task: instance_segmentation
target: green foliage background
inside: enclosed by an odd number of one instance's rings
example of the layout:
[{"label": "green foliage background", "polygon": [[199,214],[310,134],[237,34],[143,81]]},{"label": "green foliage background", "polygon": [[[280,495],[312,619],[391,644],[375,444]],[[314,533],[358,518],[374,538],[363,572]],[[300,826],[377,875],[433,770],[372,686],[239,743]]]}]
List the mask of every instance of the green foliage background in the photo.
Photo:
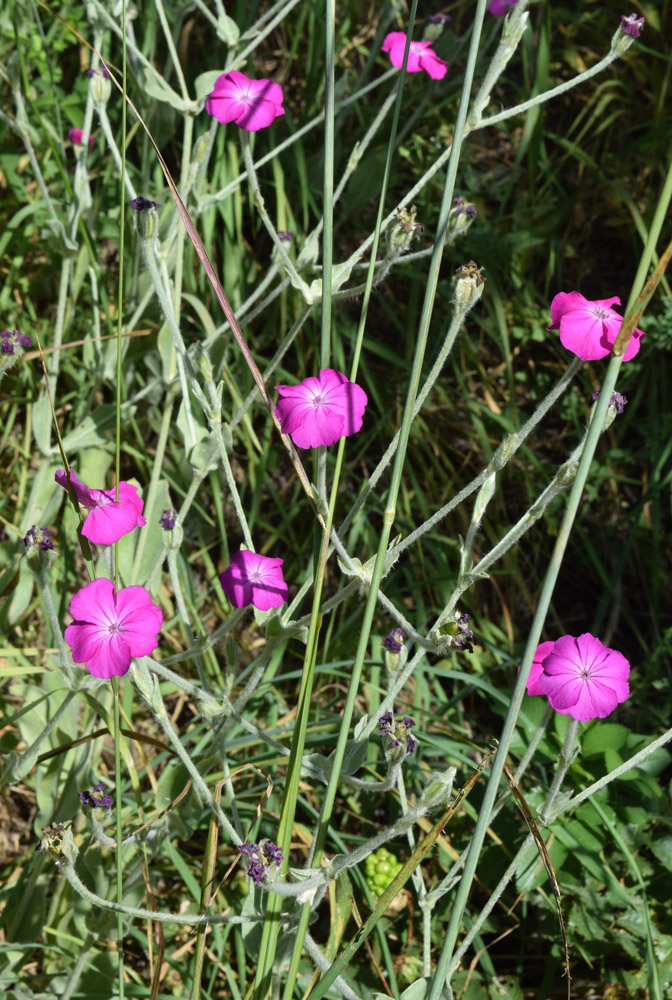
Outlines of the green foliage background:
[{"label": "green foliage background", "polygon": [[[636,6],[648,20],[643,37],[611,70],[550,104],[467,139],[458,192],[477,204],[478,218],[468,235],[449,248],[440,280],[433,341],[438,351],[455,267],[473,258],[486,270],[487,288],[413,433],[398,509],[398,531],[412,530],[486,464],[503,436],[519,427],[567,366],[567,354],[547,328],[552,295],[575,288],[592,300],[617,295],[626,300],[669,159],[672,11],[666,1]],[[57,211],[65,218],[72,196],[73,150],[64,140],[69,126],[82,126],[89,54],[62,22],[90,37],[92,7],[58,2],[50,9],[12,0],[0,11],[2,90],[0,133],[0,322],[51,345],[63,254],[74,254],[55,414],[80,479],[99,484],[113,467],[114,342],[92,347],[92,330],[114,334],[118,276],[123,267],[128,319],[149,287],[128,215],[124,260],[119,259],[120,181],[97,127],[89,161],[93,196],[73,251],[52,223],[13,124],[11,80],[19,80],[38,161]],[[672,297],[667,282],[642,323],[648,339],[618,385],[630,404],[604,437],[548,623],[549,634],[604,634],[633,662],[632,696],[615,721],[590,723],[582,731],[583,753],[570,772],[570,787],[582,788],[630,756],[669,725],[672,624],[670,592],[672,410],[670,406]],[[548,846],[563,893],[577,996],[646,996],[644,907],[650,912],[664,996],[672,996],[672,846],[669,753],[662,750],[552,831]],[[58,547],[52,574],[61,621],[83,572],[74,527],[52,477],[61,460],[39,449],[46,413],[35,409],[43,382],[34,351],[0,383],[0,513],[6,530],[0,542],[2,751],[29,746],[47,719],[59,681],[45,651],[54,647],[18,539],[35,520],[54,528]],[[92,915],[33,853],[40,825],[76,815],[77,793],[111,758],[101,739],[57,754],[2,792],[4,880],[0,958],[4,986],[57,996],[82,947],[92,947],[77,996],[108,996],[116,923],[109,914]],[[470,591],[466,605],[479,640],[476,654],[429,663],[418,675],[407,706],[423,732],[423,756],[408,771],[409,789],[419,790],[432,760],[457,762],[468,774],[502,718],[562,509],[559,505],[495,573]],[[563,996],[555,904],[537,859],[517,877],[476,942],[480,960],[455,981],[465,999]],[[374,293],[361,372],[371,400],[364,431],[350,445],[341,509],[347,510],[400,420],[422,302],[426,261],[406,264]],[[234,440],[232,464],[259,551],[284,557],[286,580],[302,581],[314,542],[297,512],[303,499],[264,413],[256,407]],[[531,26],[493,97],[507,107],[573,76],[602,57],[623,11],[615,2],[531,5]],[[473,3],[456,3],[435,48],[452,66],[443,87],[430,86],[422,75],[410,79],[389,205],[393,207],[451,139]],[[485,552],[525,510],[580,437],[603,366],[587,363],[570,391],[501,478],[480,537]],[[301,2],[254,53],[246,71],[282,81],[288,114],[254,141],[257,157],[322,110],[324,93],[322,9]],[[143,309],[124,357],[123,476],[149,482],[165,399],[166,341],[157,304]],[[206,632],[225,619],[216,578],[241,540],[220,472],[209,473],[187,523],[179,565],[190,610]],[[224,202],[189,206],[235,309],[255,291],[273,251],[244,183]],[[464,507],[413,549],[386,581],[419,627],[440,610],[451,591],[471,510]],[[278,227],[294,232],[293,253],[321,216],[322,132],[318,127],[259,170],[267,205]],[[385,31],[406,26],[400,5],[346,2],[337,7],[337,93],[347,95],[388,68],[378,49]],[[198,261],[186,250],[182,324],[186,341],[206,342],[231,394],[226,420],[252,387]],[[196,905],[205,832],[202,811],[193,793],[169,812],[170,838],[152,864],[162,906]],[[317,750],[333,740],[361,608],[341,606],[326,625],[320,663],[320,712],[308,741]],[[386,141],[384,129],[362,160],[336,211],[335,260],[347,258],[373,228]],[[268,670],[252,704],[255,722],[287,741],[303,650],[289,640]],[[135,820],[170,805],[185,780],[168,752],[149,746],[128,766]],[[224,50],[197,9],[176,4],[166,7],[190,93],[199,74],[221,68]],[[242,931],[216,929],[203,995],[243,997],[253,972]],[[388,916],[372,950],[390,982],[411,983],[420,937],[408,907]],[[177,110],[154,97],[140,68],[129,66],[128,88],[176,178],[180,172],[182,131]],[[177,418],[169,438],[142,566],[151,566],[159,545],[158,510],[185,497],[191,475]],[[513,809],[503,812],[485,852],[469,908],[477,912],[522,838],[522,820]],[[265,362],[302,309],[299,295],[289,288],[243,329],[258,364]],[[130,115],[126,166],[139,193],[163,203],[162,226],[170,221],[169,194],[148,142]],[[362,795],[343,792],[333,850],[356,844],[398,813],[393,795],[371,815]],[[564,732],[557,715],[526,778],[524,792],[531,807],[543,801]],[[353,104],[337,117],[336,177],[377,110],[376,97]],[[142,52],[160,74],[175,83],[154,5],[142,4],[133,26]],[[236,130],[220,128],[210,162],[207,190],[220,190],[243,169]],[[280,383],[315,371],[320,321],[310,318],[276,375]],[[481,792],[476,789],[430,864],[431,875],[444,874],[469,839]],[[131,927],[128,964],[137,996],[145,996],[158,957],[146,926]],[[110,715],[93,694],[59,720],[51,747],[62,747]],[[335,367],[345,368],[360,312],[357,299],[337,304],[332,343]],[[172,692],[175,720],[196,747],[207,748],[208,725],[187,698]],[[160,996],[182,995],[191,981],[176,940],[167,947]],[[188,644],[165,581],[161,591],[166,656]],[[440,174],[416,202],[426,232],[416,249],[432,244],[442,184]],[[382,510],[372,507],[355,531],[361,560],[374,555]],[[544,710],[540,699],[527,699],[512,754],[521,756]],[[277,761],[241,732],[231,755],[269,770]],[[352,898],[342,885],[329,907],[331,926],[352,933]],[[93,848],[85,860],[100,895],[110,895],[111,863]],[[253,622],[238,638],[243,682],[263,635]],[[380,696],[379,649],[374,649],[361,711],[375,712]],[[352,988],[383,989],[369,955],[348,972]],[[243,34],[265,6],[240,0],[226,10]],[[307,795],[296,831],[299,857],[319,803]],[[251,819],[266,782],[256,776],[242,794]],[[265,809],[260,833],[272,837],[279,798],[276,789]],[[483,69],[502,25],[492,17],[486,22]],[[240,881],[222,888],[221,905],[239,906]],[[223,682],[223,657],[210,655],[206,667],[214,683]],[[348,887],[359,907],[367,906],[360,871]],[[108,112],[119,136],[121,104],[113,93]],[[128,901],[142,899],[141,856]],[[438,947],[447,912],[438,906],[433,923]],[[119,45],[108,34],[106,55],[119,66]],[[135,714],[128,687],[122,703],[129,719]],[[210,127],[203,114],[195,122],[196,137]],[[222,851],[222,874],[234,856]]]}]

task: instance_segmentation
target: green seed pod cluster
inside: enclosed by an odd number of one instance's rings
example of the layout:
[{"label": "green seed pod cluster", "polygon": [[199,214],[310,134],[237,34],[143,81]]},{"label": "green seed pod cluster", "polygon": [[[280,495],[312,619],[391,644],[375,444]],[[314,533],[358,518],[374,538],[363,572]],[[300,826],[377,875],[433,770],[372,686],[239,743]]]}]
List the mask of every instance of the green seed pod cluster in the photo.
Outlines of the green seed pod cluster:
[{"label": "green seed pod cluster", "polygon": [[386,848],[382,847],[367,857],[365,864],[366,870],[366,882],[375,897],[380,896],[401,869],[403,864]]}]

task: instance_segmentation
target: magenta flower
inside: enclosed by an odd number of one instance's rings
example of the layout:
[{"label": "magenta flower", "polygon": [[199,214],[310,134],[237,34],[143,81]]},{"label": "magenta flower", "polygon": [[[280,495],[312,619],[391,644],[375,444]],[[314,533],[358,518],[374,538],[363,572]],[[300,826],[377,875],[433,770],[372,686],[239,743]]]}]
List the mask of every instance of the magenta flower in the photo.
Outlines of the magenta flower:
[{"label": "magenta flower", "polygon": [[[605,357],[611,352],[622,326],[623,318],[611,308],[612,304],[620,304],[620,297],[614,297],[604,300],[590,301],[576,291],[568,293],[561,292],[554,297],[551,304],[551,324],[548,330],[559,330],[561,344],[583,360],[597,360]],[[642,330],[635,329],[623,357],[624,361],[629,361],[639,352],[640,340],[646,335]]]},{"label": "magenta flower", "polygon": [[[587,632],[578,637],[564,636],[553,643],[543,643],[537,649],[532,673],[528,682],[528,694],[546,694],[553,709],[562,714],[568,714],[577,721],[587,721],[608,716],[618,705],[629,697],[628,677],[630,672],[630,664],[620,652],[605,647],[600,640]],[[544,654],[542,649],[550,645],[552,649]],[[541,670],[536,666],[537,660],[541,660]]]},{"label": "magenta flower", "polygon": [[263,611],[282,606],[288,599],[288,587],[284,580],[282,570],[283,560],[279,558],[270,558],[242,548],[232,558],[226,570],[218,576],[225,593],[234,607],[241,608],[251,605]]},{"label": "magenta flower", "polygon": [[233,122],[246,131],[257,131],[270,125],[275,118],[284,114],[282,87],[277,83],[267,79],[255,80],[250,79],[240,72],[235,70],[222,74],[217,78],[213,92],[208,97],[205,107],[207,113],[222,123]]},{"label": "magenta flower", "polygon": [[[144,503],[133,485],[122,480],[119,484],[119,501],[116,500],[116,489],[107,490],[91,489],[77,479],[72,469],[70,469],[70,479],[76,493],[78,502],[90,511],[85,520],[81,533],[93,543],[107,545],[112,544],[131,531],[137,526],[143,526],[147,523],[142,515]],[[67,491],[68,487],[67,474],[63,469],[55,473],[55,481]]]},{"label": "magenta flower", "polygon": [[[68,139],[75,145],[83,145],[83,140],[84,134],[82,130],[78,128],[73,127],[68,130]],[[88,143],[90,147],[94,142],[93,136],[89,135],[88,138]]]},{"label": "magenta flower", "polygon": [[537,695],[541,695],[544,693],[539,685],[539,680],[542,673],[542,663],[544,659],[552,650],[555,644],[553,641],[546,641],[537,646],[535,653],[527,683],[527,693],[532,696]]},{"label": "magenta flower", "polygon": [[[432,79],[438,80],[443,78],[447,71],[447,63],[436,55],[433,50],[431,41],[411,41],[407,67],[407,72],[412,73],[423,71],[427,72]],[[402,67],[406,41],[406,34],[402,32],[391,32],[385,38],[381,50],[388,53],[392,65],[398,68]]]},{"label": "magenta flower", "polygon": [[153,603],[147,590],[141,586],[130,586],[115,592],[111,580],[100,578],[86,585],[75,594],[70,603],[70,613],[75,620],[65,629],[65,641],[71,647],[73,662],[83,664],[93,676],[108,679],[113,676],[123,676],[128,672],[132,656],[150,655],[157,646],[163,618],[161,610]]},{"label": "magenta flower", "polygon": [[281,385],[277,386],[280,397],[275,412],[283,433],[290,434],[295,445],[303,449],[333,444],[342,437],[358,432],[362,426],[364,412],[368,402],[367,395],[361,387],[351,381],[343,374],[332,369],[322,369],[317,377],[308,377],[296,386]]},{"label": "magenta flower", "polygon": [[491,2],[488,6],[487,10],[491,15],[498,16],[504,16],[508,13],[510,9],[516,6],[518,0],[491,0]]}]

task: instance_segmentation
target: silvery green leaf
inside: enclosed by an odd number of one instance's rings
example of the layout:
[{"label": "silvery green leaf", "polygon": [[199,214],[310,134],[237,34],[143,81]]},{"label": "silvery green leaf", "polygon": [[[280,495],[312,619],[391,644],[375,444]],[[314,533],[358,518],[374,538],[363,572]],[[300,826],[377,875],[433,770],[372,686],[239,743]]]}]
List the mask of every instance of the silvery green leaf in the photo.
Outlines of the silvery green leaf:
[{"label": "silvery green leaf", "polygon": [[217,36],[228,45],[232,46],[236,44],[240,37],[240,30],[237,24],[232,18],[225,14],[220,14],[218,18],[218,22],[216,30]]},{"label": "silvery green leaf", "polygon": [[49,218],[40,231],[40,238],[50,245],[50,251],[57,256],[70,256],[78,253],[78,244],[69,237],[66,232],[63,224],[59,219]]},{"label": "silvery green leaf", "polygon": [[208,71],[197,76],[194,82],[194,88],[196,100],[201,101],[213,91],[216,81],[224,72],[220,70]]},{"label": "silvery green leaf", "polygon": [[157,100],[164,102],[168,104],[181,113],[193,112],[197,110],[196,102],[186,101],[180,97],[158,73],[150,66],[144,67],[145,81],[144,88],[147,94]]}]

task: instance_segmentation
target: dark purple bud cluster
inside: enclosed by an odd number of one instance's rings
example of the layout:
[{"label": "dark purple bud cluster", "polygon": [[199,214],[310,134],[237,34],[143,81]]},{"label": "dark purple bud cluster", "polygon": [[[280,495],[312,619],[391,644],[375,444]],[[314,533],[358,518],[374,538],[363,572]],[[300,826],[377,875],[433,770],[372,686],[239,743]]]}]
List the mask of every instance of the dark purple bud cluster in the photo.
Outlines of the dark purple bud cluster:
[{"label": "dark purple bud cluster", "polygon": [[22,541],[26,548],[38,548],[44,551],[53,549],[54,545],[48,528],[39,528],[33,525],[27,532]]},{"label": "dark purple bud cluster", "polygon": [[473,653],[473,647],[472,642],[475,638],[473,631],[469,626],[470,617],[468,614],[464,614],[455,620],[458,627],[458,632],[454,639],[454,644],[457,648],[468,652]]},{"label": "dark purple bud cluster", "polygon": [[0,332],[0,352],[9,355],[14,355],[17,346],[27,348],[31,346],[31,337],[22,334],[17,330],[6,330]]},{"label": "dark purple bud cluster", "polygon": [[258,843],[242,844],[238,848],[241,854],[249,859],[247,874],[259,885],[265,884],[269,872],[273,875],[284,859],[282,852],[271,840],[263,840]]},{"label": "dark purple bud cluster", "polygon": [[454,212],[459,215],[462,214],[466,215],[469,219],[473,220],[477,214],[476,206],[469,202],[465,198],[458,196],[453,198]]},{"label": "dark purple bud cluster", "polygon": [[623,32],[635,38],[640,37],[642,31],[645,23],[645,17],[637,17],[637,13],[632,13],[630,16],[623,15],[621,18],[620,27]]},{"label": "dark purple bud cluster", "polygon": [[278,237],[281,242],[291,242],[294,235],[291,231],[287,231],[279,230],[278,233]]},{"label": "dark purple bud cluster", "polygon": [[408,755],[412,754],[419,742],[409,733],[415,725],[414,719],[404,715],[400,723],[395,724],[393,714],[389,712],[383,714],[379,720],[379,736],[386,738],[388,741],[387,746],[391,748],[398,748],[404,746]]},{"label": "dark purple bud cluster", "polygon": [[399,626],[390,632],[382,641],[382,647],[389,652],[396,654],[400,652],[403,647],[405,639],[405,633]]},{"label": "dark purple bud cluster", "polygon": [[446,23],[452,21],[452,16],[448,14],[442,13],[436,13],[428,16],[428,20],[432,23],[437,24]]},{"label": "dark purple bud cluster", "polygon": [[159,520],[159,525],[165,530],[173,530],[177,521],[178,513],[173,509],[164,509]]},{"label": "dark purple bud cluster", "polygon": [[86,73],[87,78],[93,78],[98,75],[102,76],[105,79],[111,79],[110,74],[106,67],[101,63],[96,69],[90,68]]},{"label": "dark purple bud cluster", "polygon": [[141,196],[138,196],[130,201],[130,206],[135,211],[142,212],[147,211],[153,208],[158,209],[161,207],[159,203],[154,202]]},{"label": "dark purple bud cluster", "polygon": [[[628,401],[626,397],[622,394],[617,392],[612,392],[609,405],[615,407],[618,415],[622,414]],[[599,390],[592,393],[592,399],[595,401],[599,399],[600,394]]]},{"label": "dark purple bud cluster", "polygon": [[81,791],[78,794],[82,803],[84,806],[101,807],[108,811],[112,809],[114,802],[113,798],[107,794],[103,794],[105,786],[102,782],[94,786],[91,791],[87,790]]}]

